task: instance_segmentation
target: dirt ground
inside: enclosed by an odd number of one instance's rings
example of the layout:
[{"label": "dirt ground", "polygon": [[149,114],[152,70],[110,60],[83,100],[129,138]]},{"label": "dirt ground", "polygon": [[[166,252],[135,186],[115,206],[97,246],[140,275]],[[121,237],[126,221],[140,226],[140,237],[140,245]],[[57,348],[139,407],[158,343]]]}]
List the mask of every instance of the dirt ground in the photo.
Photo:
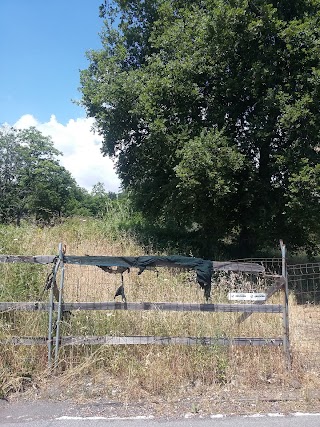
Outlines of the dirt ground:
[{"label": "dirt ground", "polygon": [[71,388],[62,379],[57,377],[42,382],[40,386],[31,386],[22,393],[11,394],[7,399],[0,400],[1,416],[3,417],[14,409],[14,412],[28,413],[32,412],[34,417],[43,414],[43,410],[51,412],[56,416],[84,416],[123,417],[152,416],[156,418],[171,417],[178,418],[191,416],[208,416],[216,414],[233,415],[277,413],[288,414],[299,412],[320,412],[320,388],[315,388],[302,389],[299,384],[294,383],[281,386],[270,384],[255,390],[248,390],[243,387],[230,384],[218,387],[206,387],[196,383],[192,388],[188,387],[176,395],[168,397],[141,396],[138,400],[121,396],[120,387],[114,384],[107,396],[105,384],[90,381],[90,378],[82,378],[77,384],[73,383]]}]

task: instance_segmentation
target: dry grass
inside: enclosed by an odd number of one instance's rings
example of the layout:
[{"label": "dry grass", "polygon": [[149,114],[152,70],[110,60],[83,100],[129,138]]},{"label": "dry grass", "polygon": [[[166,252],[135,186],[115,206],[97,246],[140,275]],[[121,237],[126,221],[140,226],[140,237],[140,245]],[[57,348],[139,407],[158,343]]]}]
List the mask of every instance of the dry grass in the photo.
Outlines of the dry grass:
[{"label": "dry grass", "polygon": [[[81,394],[86,397],[110,396],[125,400],[152,399],[156,396],[179,397],[192,393],[202,393],[241,389],[244,393],[264,388],[270,389],[297,387],[306,391],[320,385],[318,370],[310,365],[314,354],[319,353],[318,331],[314,325],[320,325],[320,312],[317,306],[299,306],[290,298],[290,317],[293,358],[293,370],[289,373],[285,367],[282,348],[268,347],[253,348],[249,347],[161,346],[142,345],[132,346],[74,346],[61,348],[57,373],[61,388],[69,395]],[[239,337],[281,337],[283,333],[281,316],[277,314],[254,314],[243,322],[238,323],[239,314],[235,313],[145,312],[107,312],[90,311],[75,313],[62,324],[62,335],[106,335],[123,336],[137,335]],[[137,245],[133,239],[127,236],[110,240],[101,222],[73,220],[60,226],[49,228],[26,227],[22,230],[8,228],[7,233],[0,229],[0,244],[2,253],[21,254],[56,254],[58,242],[67,243],[67,255],[93,255],[136,256],[145,254],[145,250]],[[160,268],[158,272],[146,271],[140,275],[134,270],[124,275],[126,296],[129,302],[156,301],[195,303],[204,303],[203,292],[197,284],[193,273]],[[0,372],[0,393],[5,395],[15,391],[22,391],[31,385],[40,384],[52,375],[47,370],[47,347],[18,347],[6,345],[1,347]],[[108,274],[95,267],[67,265],[65,279],[65,301],[111,301],[120,282],[120,276]],[[40,300],[48,268],[24,265],[14,266],[1,266],[0,300]],[[47,336],[47,315],[42,313],[3,313],[0,318],[0,339],[12,336]],[[262,291],[271,284],[264,279],[252,281],[250,277],[228,276],[216,276],[212,294],[212,302],[228,303],[227,292],[232,291]],[[281,304],[281,297],[279,293],[272,298],[271,303]],[[149,253],[154,253],[153,248],[148,248]],[[80,385],[90,383],[90,387]]]}]

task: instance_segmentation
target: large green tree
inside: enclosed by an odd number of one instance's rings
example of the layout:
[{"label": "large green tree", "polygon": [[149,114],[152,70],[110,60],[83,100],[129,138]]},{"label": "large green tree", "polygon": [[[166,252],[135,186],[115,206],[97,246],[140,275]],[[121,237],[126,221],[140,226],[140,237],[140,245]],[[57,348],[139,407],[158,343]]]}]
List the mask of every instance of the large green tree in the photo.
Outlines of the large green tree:
[{"label": "large green tree", "polygon": [[50,138],[43,135],[33,127],[23,130],[18,130],[14,128],[2,127],[0,131],[0,223],[15,221],[19,224],[22,217],[32,215],[38,220],[48,221],[52,218],[60,215],[65,211],[66,205],[74,195],[77,190],[77,184],[68,171],[59,164],[58,157],[61,153],[55,149]]},{"label": "large green tree", "polygon": [[[97,129],[104,136],[103,152],[117,159],[118,172],[124,187],[132,196],[141,210],[149,217],[163,221],[171,220],[186,230],[194,230],[209,240],[236,242],[247,255],[262,246],[273,245],[282,237],[292,248],[304,248],[313,252],[319,244],[320,154],[320,0],[314,0],[228,0],[143,0],[117,0],[112,3],[113,10],[102,7],[100,12],[105,18],[105,30],[102,34],[103,50],[88,52],[90,66],[81,73],[82,102],[88,114],[96,119]],[[120,25],[114,27],[114,17]]]}]

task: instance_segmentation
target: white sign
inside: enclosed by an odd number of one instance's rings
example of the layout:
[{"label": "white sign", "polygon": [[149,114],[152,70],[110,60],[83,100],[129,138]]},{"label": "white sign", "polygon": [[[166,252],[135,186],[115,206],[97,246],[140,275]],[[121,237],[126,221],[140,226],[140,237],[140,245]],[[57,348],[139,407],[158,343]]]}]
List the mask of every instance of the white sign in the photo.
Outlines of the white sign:
[{"label": "white sign", "polygon": [[264,293],[251,293],[232,292],[228,293],[228,299],[232,301],[234,300],[239,301],[266,301],[266,294]]}]

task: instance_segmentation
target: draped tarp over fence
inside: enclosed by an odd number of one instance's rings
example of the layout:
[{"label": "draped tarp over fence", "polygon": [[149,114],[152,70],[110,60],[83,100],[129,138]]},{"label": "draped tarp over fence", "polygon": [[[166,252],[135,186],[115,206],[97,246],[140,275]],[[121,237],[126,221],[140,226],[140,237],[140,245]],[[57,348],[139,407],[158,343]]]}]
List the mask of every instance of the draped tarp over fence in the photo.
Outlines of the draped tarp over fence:
[{"label": "draped tarp over fence", "polygon": [[[165,267],[169,268],[192,269],[196,271],[197,281],[204,290],[204,294],[207,300],[210,298],[213,271],[236,272],[264,273],[265,270],[263,266],[256,263],[217,262],[194,257],[180,256],[150,256],[128,257],[98,256],[65,256],[63,261],[67,264],[92,265],[99,267],[106,272],[113,273],[121,273],[128,271],[132,268],[137,268],[140,274],[147,268]],[[115,266],[115,270],[111,269]]]}]

